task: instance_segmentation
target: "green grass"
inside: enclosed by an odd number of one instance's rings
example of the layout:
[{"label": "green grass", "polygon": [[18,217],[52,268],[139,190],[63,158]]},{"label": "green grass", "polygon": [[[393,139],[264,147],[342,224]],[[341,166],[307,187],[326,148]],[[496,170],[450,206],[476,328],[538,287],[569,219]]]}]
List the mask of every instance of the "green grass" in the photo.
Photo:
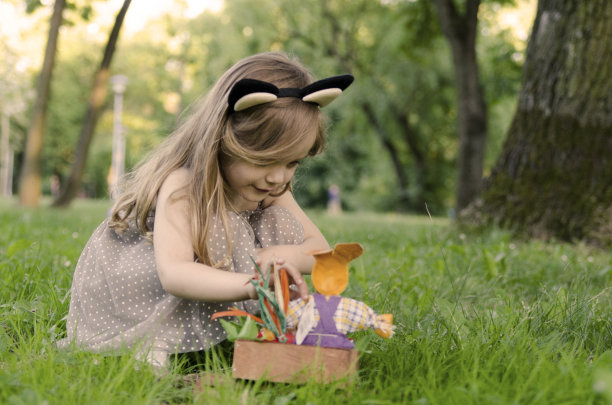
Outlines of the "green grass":
[{"label": "green grass", "polygon": [[414,404],[567,404],[612,403],[612,256],[607,252],[592,250],[585,246],[513,240],[508,233],[494,229],[479,235],[464,235],[445,220],[396,215],[352,214],[332,218],[315,211],[312,217],[332,243],[356,241],[364,245],[364,255],[352,262],[350,285],[344,295],[364,301],[379,312],[393,312],[397,328],[395,337],[385,341],[369,331],[354,336],[362,350],[358,385],[348,389],[339,384],[288,385],[233,381],[229,378],[229,355],[217,349],[203,355],[204,365],[199,367],[228,375],[228,383],[194,392],[192,384],[178,384],[180,376],[194,371],[184,358],[177,359],[169,375],[160,379],[130,353],[115,358],[90,353],[57,351],[52,342],[64,336],[72,272],[83,246],[108,209],[108,203],[79,201],[69,211],[47,209],[31,210],[17,208],[12,200],[0,200],[0,365],[0,404],[182,403],[269,404],[301,403]]}]

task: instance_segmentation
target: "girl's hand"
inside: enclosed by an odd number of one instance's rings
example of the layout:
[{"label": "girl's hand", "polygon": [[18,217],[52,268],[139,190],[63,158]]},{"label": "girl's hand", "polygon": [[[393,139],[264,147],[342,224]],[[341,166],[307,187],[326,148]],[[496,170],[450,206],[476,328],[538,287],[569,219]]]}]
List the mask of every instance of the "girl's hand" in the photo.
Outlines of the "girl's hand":
[{"label": "girl's hand", "polygon": [[277,264],[281,259],[278,258],[283,258],[283,262],[287,262],[287,259],[292,262],[290,255],[280,246],[273,246],[265,248],[256,248],[256,262],[265,275],[276,260]]},{"label": "girl's hand", "polygon": [[[295,266],[285,262],[285,260],[281,258],[271,258],[267,259],[257,259],[256,262],[265,277],[269,270],[274,268],[278,271],[285,269],[289,277],[290,288],[293,284],[297,287],[297,291],[291,289],[291,299],[301,298],[307,300],[309,295],[308,286],[301,273]],[[270,277],[270,284],[273,288],[273,277]]]}]

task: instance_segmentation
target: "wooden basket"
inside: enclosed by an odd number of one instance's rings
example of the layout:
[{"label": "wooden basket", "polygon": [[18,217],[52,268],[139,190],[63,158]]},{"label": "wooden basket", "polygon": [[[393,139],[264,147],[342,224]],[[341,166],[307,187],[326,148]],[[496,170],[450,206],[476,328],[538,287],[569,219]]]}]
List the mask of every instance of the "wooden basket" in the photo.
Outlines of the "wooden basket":
[{"label": "wooden basket", "polygon": [[234,345],[233,368],[233,374],[234,378],[253,380],[261,379],[272,382],[295,383],[304,383],[308,381],[315,381],[325,383],[340,380],[345,380],[352,382],[356,379],[359,368],[359,352],[354,349],[343,349],[278,343],[241,340],[236,340]]}]

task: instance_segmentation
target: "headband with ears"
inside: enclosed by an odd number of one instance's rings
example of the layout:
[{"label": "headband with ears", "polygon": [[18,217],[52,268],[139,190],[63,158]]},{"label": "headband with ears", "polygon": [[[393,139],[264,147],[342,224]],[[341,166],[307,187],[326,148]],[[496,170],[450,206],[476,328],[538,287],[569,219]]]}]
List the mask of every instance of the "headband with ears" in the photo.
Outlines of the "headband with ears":
[{"label": "headband with ears", "polygon": [[352,83],[354,79],[352,75],[346,74],[345,75],[335,76],[317,81],[301,89],[295,88],[279,88],[270,83],[253,79],[242,79],[235,83],[230,92],[228,98],[230,111],[241,111],[254,106],[270,102],[282,97],[293,97],[298,98],[305,102],[315,103],[321,107],[326,106],[336,98]]}]

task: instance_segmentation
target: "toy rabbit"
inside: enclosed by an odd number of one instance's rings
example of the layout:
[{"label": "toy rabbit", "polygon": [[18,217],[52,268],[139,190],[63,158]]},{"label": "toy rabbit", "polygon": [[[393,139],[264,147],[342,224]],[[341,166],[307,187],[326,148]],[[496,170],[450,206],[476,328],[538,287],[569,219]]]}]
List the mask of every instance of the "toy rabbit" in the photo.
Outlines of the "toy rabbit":
[{"label": "toy rabbit", "polygon": [[352,349],[354,345],[352,341],[346,337],[347,333],[370,328],[374,328],[381,337],[388,338],[393,335],[395,327],[392,323],[392,314],[378,315],[368,306],[362,302],[338,295],[344,291],[348,283],[348,263],[362,254],[363,250],[360,244],[354,243],[337,244],[333,250],[316,251],[310,252],[315,258],[315,262],[312,272],[312,283],[317,292],[309,297],[308,301],[298,299],[290,302],[286,316],[287,329],[293,329],[297,327],[296,344]]}]

